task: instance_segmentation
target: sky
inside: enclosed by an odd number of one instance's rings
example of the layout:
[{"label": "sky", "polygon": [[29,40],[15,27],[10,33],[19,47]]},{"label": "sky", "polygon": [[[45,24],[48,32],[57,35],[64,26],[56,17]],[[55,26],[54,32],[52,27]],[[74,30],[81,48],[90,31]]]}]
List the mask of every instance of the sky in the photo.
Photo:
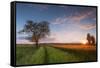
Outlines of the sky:
[{"label": "sky", "polygon": [[24,33],[20,34],[18,32],[23,29],[23,28],[25,24],[28,20],[33,20],[31,21],[37,22],[46,21],[50,23],[50,35],[45,38],[39,40],[41,41],[38,42],[43,43],[79,43],[83,41],[87,41],[86,40],[87,33],[89,33],[95,37],[96,39],[96,7],[77,6],[65,5],[67,6],[59,5],[50,5],[36,4],[20,3],[16,3],[16,43],[19,44],[28,44],[33,43],[35,42],[30,42],[30,41],[25,39],[25,37],[28,37],[28,34]]}]

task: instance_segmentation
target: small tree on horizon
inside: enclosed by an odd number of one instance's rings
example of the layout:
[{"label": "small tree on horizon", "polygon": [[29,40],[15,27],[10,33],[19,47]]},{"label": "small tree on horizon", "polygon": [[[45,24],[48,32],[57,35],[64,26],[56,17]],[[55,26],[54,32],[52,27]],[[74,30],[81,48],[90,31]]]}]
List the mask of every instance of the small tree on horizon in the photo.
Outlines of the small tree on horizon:
[{"label": "small tree on horizon", "polygon": [[27,21],[27,22],[24,26],[24,28],[20,31],[18,32],[20,33],[24,32],[31,35],[32,36],[27,39],[33,42],[35,42],[37,49],[39,46],[39,41],[41,38],[45,38],[48,34],[49,36],[50,31],[49,27],[49,23],[46,21],[38,22],[34,22],[31,20]]},{"label": "small tree on horizon", "polygon": [[92,45],[96,44],[95,39],[95,38],[92,34],[91,36],[89,32],[87,35],[87,38],[88,44],[92,44]]},{"label": "small tree on horizon", "polygon": [[93,36],[91,36],[91,40],[92,40],[91,44],[95,44],[95,37]]},{"label": "small tree on horizon", "polygon": [[87,38],[88,44],[91,44],[91,37],[89,32],[87,35]]}]

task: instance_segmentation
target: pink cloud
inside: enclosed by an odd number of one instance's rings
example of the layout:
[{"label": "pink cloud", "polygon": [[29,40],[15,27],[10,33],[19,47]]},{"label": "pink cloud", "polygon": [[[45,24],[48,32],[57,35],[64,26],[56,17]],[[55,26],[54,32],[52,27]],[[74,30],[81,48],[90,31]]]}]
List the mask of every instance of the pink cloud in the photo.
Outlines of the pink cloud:
[{"label": "pink cloud", "polygon": [[96,24],[78,24],[78,26],[82,29],[88,30],[96,28]]},{"label": "pink cloud", "polygon": [[[83,20],[89,18],[91,18],[91,14],[92,16],[94,11],[88,11],[90,12],[86,11],[88,12],[82,12],[78,13],[80,12],[75,12],[75,15],[72,14],[69,18],[71,18],[69,20],[73,21],[75,23],[80,23],[82,19]],[[92,17],[92,19],[93,19],[93,18]]]}]

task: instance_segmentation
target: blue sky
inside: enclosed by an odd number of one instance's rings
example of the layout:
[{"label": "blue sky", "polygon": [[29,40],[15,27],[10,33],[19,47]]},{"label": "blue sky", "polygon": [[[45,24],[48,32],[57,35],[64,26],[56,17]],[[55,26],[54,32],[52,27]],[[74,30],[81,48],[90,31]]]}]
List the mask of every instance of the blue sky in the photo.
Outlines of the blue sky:
[{"label": "blue sky", "polygon": [[24,33],[25,34],[18,34],[18,31],[22,30],[24,26],[27,21],[27,20],[31,20],[35,22],[48,21],[50,24],[50,33],[51,31],[50,35],[45,38],[40,40],[40,42],[47,43],[72,43],[86,41],[86,37],[87,33],[89,33],[94,36],[96,37],[96,8],[94,7],[75,6],[71,6],[51,5],[34,4],[22,3],[17,3],[16,6],[16,42],[19,43],[33,43],[23,38],[22,40],[22,37],[27,37],[28,35]]}]

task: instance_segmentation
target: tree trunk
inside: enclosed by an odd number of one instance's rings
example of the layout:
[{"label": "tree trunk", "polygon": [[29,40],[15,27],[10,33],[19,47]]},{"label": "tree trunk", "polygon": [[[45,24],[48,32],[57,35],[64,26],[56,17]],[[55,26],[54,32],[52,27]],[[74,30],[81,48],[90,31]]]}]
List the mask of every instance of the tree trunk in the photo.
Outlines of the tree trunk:
[{"label": "tree trunk", "polygon": [[36,48],[39,48],[39,44],[37,40],[35,46],[36,44]]}]

